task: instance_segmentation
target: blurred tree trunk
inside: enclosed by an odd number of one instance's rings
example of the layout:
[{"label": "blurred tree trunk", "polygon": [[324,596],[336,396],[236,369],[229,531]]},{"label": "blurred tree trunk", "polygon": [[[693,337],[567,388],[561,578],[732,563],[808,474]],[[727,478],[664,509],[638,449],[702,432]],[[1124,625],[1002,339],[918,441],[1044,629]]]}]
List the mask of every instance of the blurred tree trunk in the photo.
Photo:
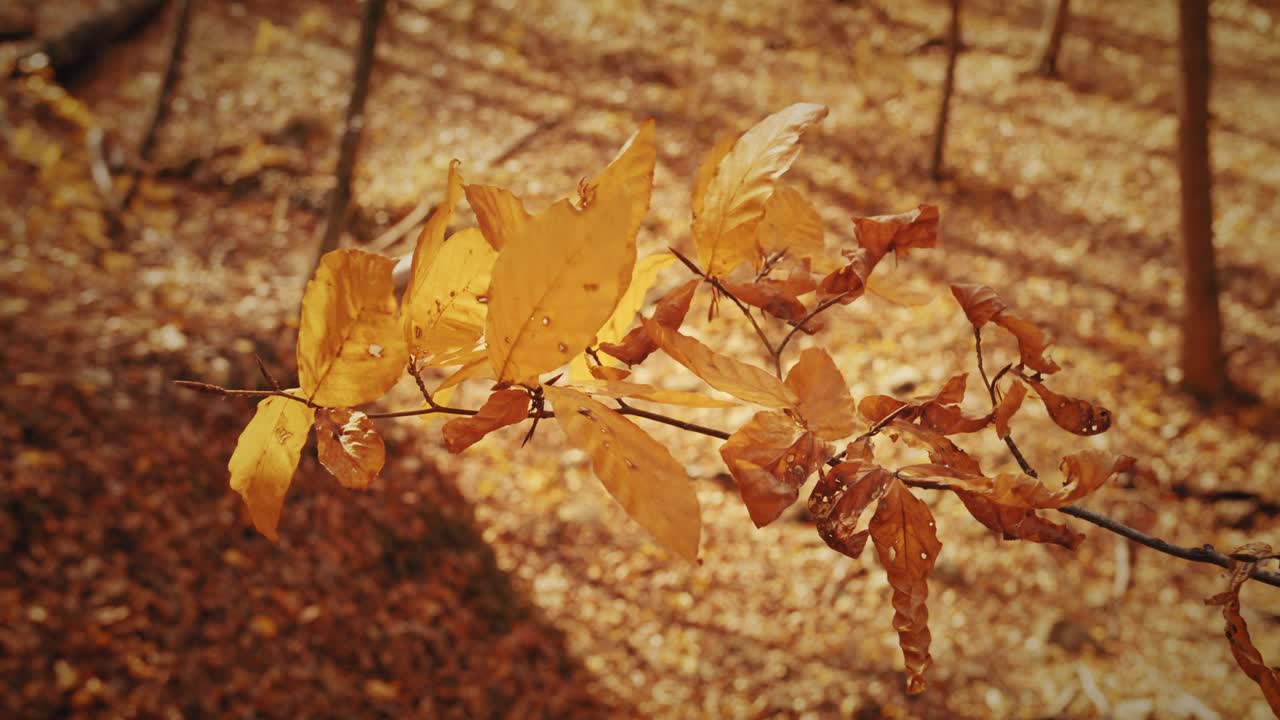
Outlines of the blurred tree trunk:
[{"label": "blurred tree trunk", "polygon": [[361,24],[360,35],[355,51],[355,66],[353,71],[352,88],[347,107],[337,166],[335,172],[335,186],[331,192],[326,217],[324,234],[319,245],[314,265],[318,267],[320,259],[324,254],[337,248],[348,217],[348,207],[351,195],[351,178],[364,122],[364,107],[369,85],[369,79],[374,62],[377,33],[385,5],[385,0],[366,0]]},{"label": "blurred tree trunk", "polygon": [[1210,69],[1208,0],[1179,0],[1179,33],[1180,71],[1178,158],[1181,189],[1181,219],[1183,238],[1184,282],[1184,312],[1182,334],[1181,365],[1184,387],[1202,399],[1210,401],[1221,398],[1228,388],[1221,338],[1222,330],[1212,228],[1211,179],[1209,148],[1208,108]]},{"label": "blurred tree trunk", "polygon": [[930,170],[932,177],[936,180],[941,179],[944,147],[951,99],[953,92],[955,68],[961,43],[960,32],[960,0],[951,0],[951,8],[948,38],[948,57],[943,86],[941,103],[936,128]]},{"label": "blurred tree trunk", "polygon": [[1038,74],[1048,77],[1057,77],[1059,72],[1057,64],[1063,40],[1070,17],[1070,0],[1050,0],[1047,9],[1039,50],[1039,56],[1034,69]]}]

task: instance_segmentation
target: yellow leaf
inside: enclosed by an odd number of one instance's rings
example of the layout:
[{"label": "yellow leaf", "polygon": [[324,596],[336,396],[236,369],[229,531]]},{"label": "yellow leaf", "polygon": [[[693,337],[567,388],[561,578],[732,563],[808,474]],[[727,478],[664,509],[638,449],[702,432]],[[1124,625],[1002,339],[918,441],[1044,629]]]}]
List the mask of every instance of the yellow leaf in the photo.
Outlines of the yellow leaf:
[{"label": "yellow leaf", "polygon": [[501,251],[512,237],[519,235],[532,219],[519,199],[506,189],[490,186],[466,185],[465,192],[468,202],[476,215],[482,233],[495,251]]},{"label": "yellow leaf", "polygon": [[[458,171],[460,163],[457,159],[451,161],[448,167],[446,181],[446,197],[432,212],[419,235],[413,252],[411,274],[405,290],[403,299],[404,305],[409,306],[414,296],[426,287],[428,279],[423,267],[429,265],[439,252],[445,240],[445,233],[453,215],[454,209],[462,194],[462,179]],[[408,327],[408,321],[406,317],[406,332]]]},{"label": "yellow leaf", "polygon": [[326,254],[304,293],[297,349],[298,369],[303,392],[316,404],[332,407],[348,407],[372,401],[382,396],[398,379],[407,359],[407,351],[397,318],[392,275],[395,259],[352,249],[342,249]]},{"label": "yellow leaf", "polygon": [[484,333],[487,297],[491,271],[496,255],[479,230],[470,228],[454,234],[442,243],[433,257],[425,261],[406,292],[402,315],[408,347],[414,356],[428,361],[474,348]]},{"label": "yellow leaf", "polygon": [[256,528],[274,542],[277,538],[276,530],[283,503],[315,416],[315,409],[297,401],[278,396],[271,396],[261,401],[254,416],[242,433],[228,464],[231,489],[242,496],[247,505]]},{"label": "yellow leaf", "polygon": [[645,121],[621,149],[613,161],[596,177],[589,181],[589,185],[597,186],[606,185],[620,189],[628,198],[631,204],[628,224],[625,232],[628,237],[635,237],[649,209],[653,177],[657,157],[655,123],[653,118]]},{"label": "yellow leaf", "polygon": [[686,472],[665,447],[620,414],[574,390],[544,385],[544,394],[554,407],[556,419],[569,441],[588,455],[595,473],[613,497],[633,519],[650,532],[664,546],[690,561],[696,561],[700,537],[700,512],[696,492]]},{"label": "yellow leaf", "polygon": [[[591,188],[584,209],[576,209],[568,199],[556,203],[508,236],[493,268],[486,333],[490,360],[500,382],[522,382],[567,363],[585,348],[612,313],[630,280],[635,260],[635,237],[631,225],[641,194],[646,207],[652,177],[652,164],[646,182],[639,182],[632,171],[613,173],[606,168],[599,184]],[[652,134],[640,131],[628,145],[628,150],[612,164],[631,169],[636,154],[652,158]],[[650,148],[640,141],[648,136]]]},{"label": "yellow leaf", "polygon": [[322,465],[345,487],[355,489],[366,489],[383,467],[385,460],[385,444],[370,418],[365,413],[345,408],[322,408],[316,413],[315,428],[317,439],[317,454]]},{"label": "yellow leaf", "polygon": [[844,378],[828,353],[821,348],[810,348],[805,350],[788,374],[785,383],[799,398],[796,410],[806,426],[822,439],[836,440],[852,434],[856,426],[854,402]]},{"label": "yellow leaf", "polygon": [[697,375],[713,387],[746,401],[773,408],[793,407],[797,400],[795,394],[778,379],[763,369],[715,352],[699,341],[674,330],[670,330],[651,320],[641,317],[643,325],[653,339],[665,353]]},{"label": "yellow leaf", "polygon": [[645,257],[636,263],[629,286],[619,301],[613,313],[597,333],[597,343],[617,343],[624,337],[642,307],[649,291],[657,280],[658,275],[675,261],[675,256],[667,251]]},{"label": "yellow leaf", "polygon": [[742,135],[721,162],[702,199],[701,212],[694,216],[693,233],[700,262],[707,273],[713,276],[724,276],[744,261],[754,260],[756,253],[756,228],[764,214],[766,202],[773,193],[776,181],[787,171],[799,153],[798,141],[804,129],[826,117],[827,107],[818,104],[800,103],[788,107],[766,118]]},{"label": "yellow leaf", "polygon": [[714,146],[707,154],[698,168],[691,196],[691,203],[692,214],[695,219],[702,214],[707,190],[711,182],[716,176],[721,162],[734,146],[741,133],[726,133],[719,136]]},{"label": "yellow leaf", "polygon": [[798,191],[788,186],[782,186],[777,188],[765,203],[763,217],[757,230],[757,240],[764,255],[769,256],[783,250],[787,251],[788,256],[801,258],[821,256],[825,253],[824,233],[821,216],[811,203]]}]

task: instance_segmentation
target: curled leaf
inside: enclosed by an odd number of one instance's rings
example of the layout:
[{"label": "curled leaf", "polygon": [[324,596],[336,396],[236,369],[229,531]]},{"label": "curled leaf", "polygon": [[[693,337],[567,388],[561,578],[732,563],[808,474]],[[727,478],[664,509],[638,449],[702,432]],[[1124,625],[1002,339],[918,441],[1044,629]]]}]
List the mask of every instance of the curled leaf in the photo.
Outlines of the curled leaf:
[{"label": "curled leaf", "polygon": [[1091,493],[1116,474],[1130,470],[1134,464],[1133,458],[1123,455],[1115,455],[1099,450],[1085,450],[1064,457],[1060,466],[1066,476],[1062,486],[1056,489],[1049,487],[1041,480],[1019,473],[1003,473],[991,478],[940,464],[913,465],[901,468],[900,472],[917,477],[925,477],[947,483],[954,489],[966,490],[982,496],[1000,505],[1017,508],[1044,509],[1063,507]]},{"label": "curled leaf", "polygon": [[926,688],[925,673],[932,663],[929,651],[931,636],[928,626],[927,580],[942,546],[936,535],[936,525],[928,506],[913,495],[899,480],[890,481],[870,522],[868,529],[892,588],[893,624],[898,633],[908,676],[907,691],[914,696]]},{"label": "curled leaf", "polygon": [[407,358],[407,349],[397,318],[392,275],[395,259],[353,249],[341,249],[325,254],[304,293],[297,347],[297,358],[301,389],[315,404],[332,407],[349,407],[372,401],[382,396],[399,378]]},{"label": "curled leaf", "polygon": [[778,379],[763,369],[715,352],[699,341],[674,330],[668,329],[652,320],[642,318],[643,326],[663,351],[713,387],[743,400],[768,407],[779,408],[791,406],[797,401],[795,394]]},{"label": "curled leaf", "polygon": [[836,440],[851,435],[855,429],[854,403],[848,387],[841,373],[828,353],[820,348],[809,348],[802,352],[797,362],[787,374],[785,385],[793,391],[799,400],[794,408],[805,426],[823,440]]},{"label": "curled leaf", "polygon": [[345,487],[355,489],[366,489],[383,467],[385,460],[385,446],[382,438],[374,426],[372,421],[365,413],[347,408],[321,408],[316,412],[315,423],[318,457],[322,465]]},{"label": "curled leaf", "polygon": [[259,532],[273,541],[277,540],[276,530],[283,503],[315,416],[315,409],[295,400],[278,396],[270,396],[260,402],[254,416],[241,434],[228,464],[231,489],[241,495]]},{"label": "curled leaf", "polygon": [[[658,301],[652,316],[652,321],[668,329],[675,330],[681,326],[686,316],[700,280],[693,279],[669,292]],[[639,364],[659,347],[642,325],[629,331],[620,343],[602,342],[599,347],[601,351],[629,365]]]},{"label": "curled leaf", "polygon": [[760,528],[773,521],[798,498],[799,489],[810,475],[832,454],[830,448],[813,434],[798,427],[784,412],[760,412],[738,430],[721,446],[720,453],[736,483],[753,522]]},{"label": "curled leaf", "polygon": [[700,263],[708,274],[718,277],[727,274],[743,261],[753,260],[756,256],[756,229],[764,214],[766,202],[773,193],[777,179],[788,170],[799,153],[798,141],[805,129],[824,118],[828,112],[825,106],[800,102],[766,118],[742,135],[718,164],[715,173],[701,193],[695,186],[693,233]]},{"label": "curled leaf", "polygon": [[[1222,606],[1223,615],[1226,622],[1225,632],[1232,654],[1241,670],[1252,680],[1259,685],[1265,698],[1274,714],[1280,718],[1280,667],[1269,667],[1251,639],[1247,624],[1240,612],[1239,592],[1242,585],[1251,575],[1259,560],[1244,561],[1233,558],[1228,590],[1207,599],[1205,604]],[[1238,548],[1231,556],[1234,558],[1247,548]],[[1266,547],[1265,556],[1270,554],[1270,548]]]},{"label": "curled leaf", "polygon": [[442,431],[448,451],[455,454],[463,451],[490,433],[498,429],[521,422],[527,418],[530,401],[530,395],[522,389],[512,388],[493,392],[474,416],[456,418],[443,425]]},{"label": "curled leaf", "polygon": [[867,250],[877,261],[891,251],[898,257],[905,256],[911,248],[934,248],[937,243],[937,233],[940,215],[937,206],[922,204],[915,209],[901,214],[855,218],[854,221],[859,245]]},{"label": "curled leaf", "polygon": [[935,395],[918,398],[909,402],[898,400],[889,396],[881,395],[866,396],[858,405],[858,412],[872,425],[879,423],[893,413],[896,419],[911,420],[920,416],[927,407],[959,405],[964,399],[968,373],[951,377]]},{"label": "curled leaf", "polygon": [[1018,410],[1027,392],[1026,387],[1023,383],[1015,381],[1009,390],[1001,399],[994,411],[994,419],[998,437],[1002,440],[1010,435],[1010,420]]},{"label": "curled leaf", "polygon": [[602,385],[588,386],[580,389],[588,393],[621,399],[634,399],[657,403],[691,407],[715,408],[732,407],[736,402],[712,397],[706,394],[663,389],[650,385],[618,380],[609,379]]},{"label": "curled leaf", "polygon": [[631,375],[631,370],[603,365],[590,365],[588,371],[591,376],[597,380],[610,381],[619,381],[624,380]]},{"label": "curled leaf", "polygon": [[615,411],[574,390],[553,386],[544,386],[544,394],[554,407],[556,419],[571,444],[586,453],[598,478],[622,508],[664,546],[690,561],[696,561],[700,535],[700,510],[693,484],[683,467],[673,458],[667,448]]},{"label": "curled leaf", "polygon": [[1073,550],[1083,541],[1085,536],[1063,525],[1044,519],[1035,510],[1000,505],[978,494],[956,489],[955,493],[973,517],[986,527],[998,533],[1006,540],[1025,540],[1039,543],[1054,544]]},{"label": "curled leaf", "polygon": [[986,325],[991,319],[1008,309],[1007,305],[989,286],[974,284],[954,284],[950,286],[953,295],[971,323],[975,328],[979,329]]},{"label": "curled leaf", "polygon": [[841,304],[848,305],[862,296],[865,292],[872,272],[879,261],[863,248],[843,252],[849,262],[844,266],[829,273],[820,283],[817,290],[818,301],[824,301],[839,296]]},{"label": "curled leaf", "polygon": [[879,498],[893,478],[892,474],[877,465],[860,461],[846,461],[823,473],[809,496],[808,507],[820,537],[833,549],[853,559],[859,558],[869,536],[869,530],[857,530],[858,522],[865,509]]},{"label": "curled leaf", "polygon": [[804,318],[808,313],[803,303],[780,283],[767,280],[752,282],[723,282],[724,287],[733,295],[746,304],[759,308],[769,315],[794,323]]},{"label": "curled leaf", "polygon": [[1031,382],[1032,387],[1040,397],[1053,421],[1061,428],[1078,435],[1089,436],[1105,432],[1111,426],[1111,414],[1106,408],[1092,405],[1085,400],[1058,395],[1039,382]]}]

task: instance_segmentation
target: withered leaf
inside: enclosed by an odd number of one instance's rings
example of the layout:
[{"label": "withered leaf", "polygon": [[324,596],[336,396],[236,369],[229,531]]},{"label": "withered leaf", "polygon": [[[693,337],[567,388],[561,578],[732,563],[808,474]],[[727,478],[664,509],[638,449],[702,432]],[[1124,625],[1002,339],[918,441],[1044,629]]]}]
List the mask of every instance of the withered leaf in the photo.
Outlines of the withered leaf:
[{"label": "withered leaf", "polygon": [[450,421],[443,426],[442,431],[448,451],[455,454],[463,451],[490,433],[498,429],[521,422],[527,418],[530,404],[530,395],[525,391],[516,387],[493,392],[474,416],[462,417]]},{"label": "withered leaf", "polygon": [[724,287],[733,295],[746,304],[759,308],[769,315],[794,323],[804,318],[808,312],[803,303],[780,283],[767,280],[752,282],[723,282]]},{"label": "withered leaf", "polygon": [[798,399],[795,409],[806,427],[825,440],[836,440],[852,434],[856,426],[853,400],[845,380],[829,354],[821,348],[809,348],[802,352],[796,363],[787,374],[785,385],[793,391]]},{"label": "withered leaf", "polygon": [[859,519],[867,507],[878,499],[893,478],[892,474],[876,465],[858,460],[844,461],[827,472],[820,472],[820,478],[809,496],[808,507],[819,535],[829,547],[855,560],[862,553],[869,535],[869,530],[856,530]]},{"label": "withered leaf", "polygon": [[663,351],[713,387],[743,400],[768,407],[779,408],[793,406],[797,400],[794,393],[773,375],[759,367],[747,364],[729,356],[717,353],[696,339],[667,328],[647,318],[642,318],[643,326]]},{"label": "withered leaf", "polygon": [[1031,382],[1032,387],[1040,397],[1053,421],[1060,427],[1074,434],[1085,436],[1095,435],[1107,431],[1111,424],[1111,414],[1106,408],[1092,405],[1085,400],[1058,395],[1039,382]]},{"label": "withered leaf", "polygon": [[1015,381],[1009,390],[1001,399],[994,411],[994,419],[998,438],[1004,440],[1010,433],[1010,420],[1018,410],[1027,392],[1026,387],[1023,383]]},{"label": "withered leaf", "polygon": [[868,217],[859,217],[854,219],[859,246],[865,248],[877,261],[891,251],[897,256],[905,256],[911,248],[934,248],[937,243],[937,232],[940,216],[938,208],[932,205],[923,204],[914,210],[899,214]]},{"label": "withered leaf", "polygon": [[372,401],[382,396],[399,378],[407,358],[407,348],[397,320],[392,274],[394,259],[354,249],[341,249],[325,254],[304,293],[297,345],[298,371],[302,390],[315,404],[332,407],[349,407]]},{"label": "withered leaf", "polygon": [[1006,540],[1026,540],[1034,542],[1059,545],[1068,549],[1075,549],[1083,540],[1085,536],[1065,526],[1042,518],[1035,510],[1000,505],[978,494],[962,490],[953,490],[972,516],[985,526],[998,533]]},{"label": "withered leaf", "polygon": [[347,408],[321,408],[316,413],[315,424],[318,457],[322,465],[345,487],[355,489],[366,489],[383,467],[385,460],[385,446],[382,438],[374,426],[372,421],[365,413]]},{"label": "withered leaf", "polygon": [[1007,304],[988,286],[976,284],[951,284],[952,293],[973,326],[978,329],[986,325],[992,318],[1008,309]]},{"label": "withered leaf", "polygon": [[978,476],[983,475],[980,465],[975,459],[948,438],[937,432],[896,418],[888,426],[891,432],[905,436],[906,440],[922,446],[927,449],[931,463],[946,467],[963,474]]},{"label": "withered leaf", "polygon": [[631,370],[603,365],[590,365],[588,369],[589,374],[597,380],[608,381],[612,380],[617,381],[624,380],[631,375]]},{"label": "withered leaf", "polygon": [[276,530],[283,503],[315,416],[315,409],[295,400],[278,396],[270,396],[260,402],[254,416],[241,434],[228,464],[231,489],[243,497],[256,528],[274,542],[277,538]]},{"label": "withered leaf", "polygon": [[[1250,577],[1258,561],[1233,560],[1228,590],[1205,600],[1208,605],[1221,605],[1226,623],[1225,632],[1232,654],[1241,670],[1259,686],[1273,713],[1280,718],[1280,667],[1269,667],[1251,639],[1247,624],[1240,612],[1239,591],[1244,582]],[[1238,548],[1232,554],[1233,558],[1239,555],[1244,548]],[[1270,555],[1270,548],[1266,547],[1265,555]]]},{"label": "withered leaf", "polygon": [[953,295],[974,327],[979,329],[989,322],[993,322],[1011,333],[1016,339],[1022,364],[1040,373],[1051,374],[1062,369],[1051,359],[1047,358],[1044,354],[1053,341],[1050,336],[1034,324],[1013,313],[1006,304],[990,287],[970,284],[956,284],[951,286]]},{"label": "withered leaf", "polygon": [[553,386],[544,386],[544,393],[554,408],[556,419],[571,444],[586,453],[598,478],[623,509],[663,545],[691,562],[696,561],[700,536],[700,510],[694,486],[683,467],[673,458],[667,448],[618,413],[575,390]]},{"label": "withered leaf", "polygon": [[926,686],[925,673],[932,663],[929,651],[931,636],[928,626],[928,611],[926,603],[928,595],[927,577],[933,568],[942,546],[937,537],[934,519],[927,505],[911,493],[900,481],[893,479],[889,483],[870,522],[868,529],[892,588],[893,624],[898,633],[908,676],[907,691],[913,695],[923,692]]},{"label": "withered leaf", "polygon": [[799,102],[766,118],[742,135],[720,161],[714,175],[701,193],[695,187],[693,235],[700,263],[708,274],[717,277],[726,275],[742,262],[756,258],[756,229],[764,214],[766,202],[773,193],[778,178],[788,170],[799,153],[798,141],[805,129],[824,118],[828,112],[825,106]]},{"label": "withered leaf", "polygon": [[593,385],[581,388],[584,392],[620,399],[634,399],[657,403],[691,407],[716,408],[731,407],[738,404],[734,401],[715,398],[707,394],[663,389],[651,385],[619,380],[607,379],[603,385]]},{"label": "withered leaf", "polygon": [[1123,455],[1115,455],[1099,450],[1084,450],[1064,457],[1060,466],[1066,476],[1061,488],[1053,489],[1040,480],[1021,473],[1003,473],[991,478],[942,464],[913,465],[901,468],[899,472],[917,477],[926,477],[947,483],[954,489],[966,490],[982,496],[998,504],[1016,508],[1043,509],[1063,507],[1091,493],[1116,474],[1130,470],[1134,464],[1133,458]]},{"label": "withered leaf", "polygon": [[[683,323],[700,280],[693,279],[665,294],[657,303],[651,320],[665,328],[677,330]],[[659,347],[642,324],[628,332],[619,343],[602,342],[598,349],[629,365],[639,364]]]},{"label": "withered leaf", "polygon": [[758,528],[769,524],[797,499],[801,485],[832,454],[830,447],[811,433],[800,428],[784,412],[760,412],[734,433],[720,448],[720,453],[736,483],[753,522]]},{"label": "withered leaf", "polygon": [[820,302],[839,296],[841,304],[846,305],[850,304],[865,294],[870,277],[878,261],[870,252],[863,248],[859,248],[849,251],[843,251],[849,263],[833,271],[823,278],[817,289],[817,297]]},{"label": "withered leaf", "polygon": [[964,400],[968,373],[954,376],[947,381],[939,392],[932,396],[923,397],[907,402],[883,395],[866,396],[858,405],[858,412],[871,424],[877,424],[890,415],[896,413],[895,418],[906,420],[911,420],[920,416],[926,407],[957,405]]}]

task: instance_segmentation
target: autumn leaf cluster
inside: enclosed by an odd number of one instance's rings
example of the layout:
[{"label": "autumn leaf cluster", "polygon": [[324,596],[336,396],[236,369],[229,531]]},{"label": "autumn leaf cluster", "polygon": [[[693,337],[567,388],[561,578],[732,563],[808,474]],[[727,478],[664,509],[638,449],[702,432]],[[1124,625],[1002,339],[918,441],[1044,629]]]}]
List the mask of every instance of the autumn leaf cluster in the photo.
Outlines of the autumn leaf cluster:
[{"label": "autumn leaf cluster", "polygon": [[[806,131],[826,117],[825,106],[798,103],[773,114],[742,134],[723,136],[707,154],[691,184],[691,248],[637,258],[636,237],[649,207],[657,152],[654,122],[644,122],[607,166],[582,182],[571,195],[533,214],[509,189],[465,183],[458,161],[448,167],[445,196],[418,237],[407,286],[398,297],[391,274],[396,260],[350,248],[326,254],[304,294],[297,346],[298,388],[271,390],[244,432],[230,461],[231,487],[243,496],[257,529],[274,539],[284,499],[309,433],[315,429],[321,463],[346,487],[365,488],[382,468],[386,452],[370,415],[355,408],[380,399],[408,370],[427,403],[415,412],[456,415],[441,428],[445,446],[457,454],[499,428],[528,422],[527,441],[540,421],[554,419],[621,507],[662,545],[691,562],[698,558],[701,529],[697,494],[682,462],[637,424],[637,417],[724,438],[719,452],[755,525],[765,527],[796,502],[808,479],[818,476],[807,502],[820,537],[838,552],[857,559],[870,539],[888,576],[910,692],[921,692],[929,665],[928,578],[942,547],[929,506],[916,495],[920,487],[954,492],[977,521],[1008,538],[1075,547],[1084,536],[1039,514],[1090,494],[1133,462],[1126,457],[1089,449],[1061,458],[1062,482],[1046,483],[1019,457],[1021,471],[989,473],[955,439],[988,431],[1011,446],[1015,414],[1033,391],[1058,427],[1077,436],[1104,432],[1112,419],[1107,409],[1050,390],[1047,378],[1062,369],[1048,355],[1051,337],[985,286],[954,284],[952,294],[979,341],[979,367],[992,409],[977,416],[962,410],[968,376],[960,374],[926,397],[868,396],[855,401],[836,361],[820,346],[787,355],[793,337],[823,332],[825,309],[858,301],[867,291],[904,302],[899,290],[873,276],[881,261],[938,246],[939,209],[927,204],[897,215],[854,218],[848,240],[828,243],[820,215],[801,190],[784,182]],[[758,336],[773,368],[718,352],[683,327],[696,294],[708,293],[714,314],[726,320],[735,305]],[[633,406],[633,402],[690,407],[757,406],[755,416],[728,434]],[[663,353],[719,393],[684,392],[631,380],[632,367]],[[1018,354],[990,380],[982,368],[981,332],[992,325],[1017,342]],[[920,449],[928,460],[893,468],[877,463],[875,443],[884,438]],[[489,397],[476,409],[449,406],[454,389],[464,382],[486,383]],[[646,297],[666,272],[686,277],[646,311]],[[455,209],[465,198],[479,226],[449,233]],[[446,371],[445,379],[430,389],[422,377],[428,368]]]}]

